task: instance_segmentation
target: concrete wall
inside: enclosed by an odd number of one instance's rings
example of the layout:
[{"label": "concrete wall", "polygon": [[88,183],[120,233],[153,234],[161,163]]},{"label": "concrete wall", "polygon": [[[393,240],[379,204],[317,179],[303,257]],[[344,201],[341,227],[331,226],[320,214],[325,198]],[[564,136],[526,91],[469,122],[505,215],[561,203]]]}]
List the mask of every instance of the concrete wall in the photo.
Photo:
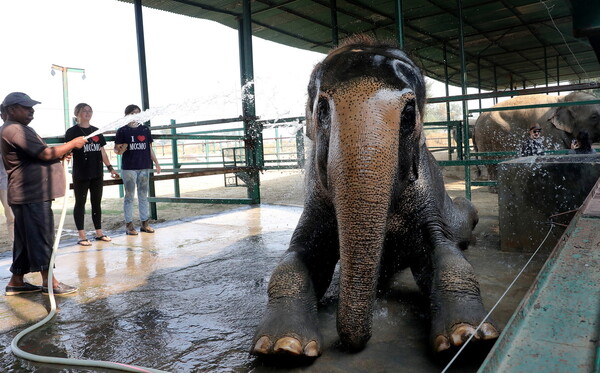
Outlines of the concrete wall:
[{"label": "concrete wall", "polygon": [[500,163],[498,169],[499,226],[500,232],[501,250],[530,252],[536,250],[550,229],[550,220],[563,224],[564,226],[555,226],[547,240],[544,244],[544,248],[553,248],[564,231],[574,213],[570,213],[551,218],[551,216],[574,210],[580,207],[600,176],[600,154],[587,155],[535,156],[519,158]]}]

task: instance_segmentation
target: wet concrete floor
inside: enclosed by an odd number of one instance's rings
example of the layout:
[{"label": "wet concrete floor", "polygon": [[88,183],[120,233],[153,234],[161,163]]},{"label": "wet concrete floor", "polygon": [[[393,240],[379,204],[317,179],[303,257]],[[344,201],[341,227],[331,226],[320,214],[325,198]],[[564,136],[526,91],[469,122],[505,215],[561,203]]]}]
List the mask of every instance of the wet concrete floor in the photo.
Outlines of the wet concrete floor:
[{"label": "wet concrete floor", "polygon": [[[336,291],[334,283],[319,311],[319,319],[324,339],[324,354],[311,364],[295,367],[259,361],[248,354],[254,330],[263,313],[269,276],[286,248],[302,209],[298,207],[262,205],[258,207],[246,207],[194,220],[172,222],[156,226],[156,233],[136,236],[113,236],[113,242],[94,242],[92,247],[81,247],[71,242],[62,242],[56,261],[56,276],[63,282],[80,286],[77,295],[57,298],[58,315],[46,325],[25,337],[19,345],[23,350],[37,354],[117,362],[176,372],[440,372],[445,366],[449,356],[439,359],[429,353],[427,303],[418,291],[409,273],[399,275],[392,290],[377,299],[373,323],[373,335],[364,351],[352,354],[338,349],[335,325]],[[45,316],[49,307],[48,297],[38,294],[0,297],[0,365],[2,372],[113,372],[96,368],[76,368],[31,362],[17,358],[11,352],[10,343],[17,333]],[[477,272],[485,305],[490,309],[529,258],[529,254],[502,252],[476,245],[465,252]],[[505,325],[539,270],[543,258],[537,257],[491,316],[501,328]],[[449,372],[476,372],[488,351],[484,349],[468,350],[450,368]],[[10,276],[11,252],[0,254],[0,284],[4,287]],[[32,283],[41,283],[38,274],[28,277]]]}]

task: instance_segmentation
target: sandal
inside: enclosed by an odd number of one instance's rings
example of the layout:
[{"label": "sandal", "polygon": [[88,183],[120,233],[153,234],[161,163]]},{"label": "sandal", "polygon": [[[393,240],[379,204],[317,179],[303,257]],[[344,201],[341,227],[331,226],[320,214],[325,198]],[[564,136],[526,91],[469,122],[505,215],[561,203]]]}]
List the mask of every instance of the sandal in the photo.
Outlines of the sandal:
[{"label": "sandal", "polygon": [[126,223],[126,235],[131,235],[133,236],[138,235],[138,232],[136,231],[134,226],[132,222],[128,222],[130,223]]},{"label": "sandal", "polygon": [[151,227],[149,225],[149,221],[147,220],[141,222],[141,226],[140,231],[147,233],[153,233],[156,231]]},{"label": "sandal", "polygon": [[81,245],[82,246],[92,246],[92,243],[86,238],[87,239],[82,239],[77,242],[77,244]]},{"label": "sandal", "polygon": [[103,236],[99,236],[95,237],[95,240],[98,241],[110,242],[111,240],[111,238],[105,235],[101,235]]}]

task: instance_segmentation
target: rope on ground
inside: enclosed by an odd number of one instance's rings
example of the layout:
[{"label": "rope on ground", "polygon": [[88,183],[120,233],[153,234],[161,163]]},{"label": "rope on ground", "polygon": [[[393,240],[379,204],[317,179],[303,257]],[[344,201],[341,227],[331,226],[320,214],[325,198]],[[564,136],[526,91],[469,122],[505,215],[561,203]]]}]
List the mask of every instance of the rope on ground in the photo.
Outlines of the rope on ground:
[{"label": "rope on ground", "polygon": [[516,282],[518,278],[519,278],[548,238],[554,227],[553,221],[544,239],[533,253],[529,259],[525,264],[521,270],[513,280],[502,295],[486,315],[474,331],[457,352],[454,356],[444,368],[441,373],[445,373],[473,338],[477,333],[495,309],[507,294],[512,287]]},{"label": "rope on ground", "polygon": [[[63,228],[66,215],[66,197],[64,201],[58,228],[54,243],[48,271],[48,290],[51,308],[47,316],[42,320],[20,332],[12,341],[11,346],[12,352],[18,357],[37,362],[67,365],[73,366],[96,367],[131,372],[158,373],[169,373],[164,371],[154,369],[119,363],[103,361],[75,359],[37,355],[23,351],[18,346],[19,341],[26,335],[34,330],[38,329],[52,319],[56,313],[56,303],[53,290],[53,271],[55,259]],[[67,174],[67,162],[63,161],[64,167],[65,179]],[[68,192],[69,184],[66,182],[65,198]]]}]

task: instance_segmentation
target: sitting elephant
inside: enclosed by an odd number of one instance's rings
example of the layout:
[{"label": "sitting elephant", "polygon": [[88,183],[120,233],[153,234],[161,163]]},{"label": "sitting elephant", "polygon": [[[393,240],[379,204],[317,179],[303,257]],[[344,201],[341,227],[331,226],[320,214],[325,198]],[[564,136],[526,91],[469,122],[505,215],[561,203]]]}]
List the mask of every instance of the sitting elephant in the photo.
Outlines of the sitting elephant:
[{"label": "sitting elephant", "polygon": [[[270,278],[266,311],[255,332],[251,353],[262,356],[277,355],[316,357],[322,353],[322,339],[318,330],[317,309],[318,301],[330,286],[336,265],[339,261],[339,300],[337,314],[337,331],[342,344],[351,351],[363,349],[371,335],[372,315],[377,288],[384,285],[400,270],[410,267],[417,283],[431,305],[431,343],[434,351],[443,351],[462,344],[475,330],[486,314],[480,295],[479,285],[472,268],[460,250],[467,247],[478,218],[477,211],[469,200],[460,197],[453,201],[446,192],[440,169],[426,146],[422,122],[425,99],[425,83],[419,69],[402,51],[393,46],[361,36],[353,38],[331,52],[313,69],[308,88],[307,135],[314,142],[307,161],[305,206],[289,246]],[[485,322],[473,340],[498,338],[498,332],[491,322]]]},{"label": "sitting elephant", "polygon": [[[547,107],[486,112],[480,115],[476,122],[473,137],[475,150],[479,152],[504,152],[517,151],[528,136],[528,131],[532,124],[537,123],[541,126],[545,149],[570,149],[571,141],[576,137],[578,132],[584,129],[589,133],[593,143],[600,140],[600,104]],[[598,100],[595,96],[582,92],[574,92],[565,96],[533,95],[519,96],[499,103],[493,107],[503,107],[579,101]],[[497,165],[487,165],[489,180],[497,180]]]}]

